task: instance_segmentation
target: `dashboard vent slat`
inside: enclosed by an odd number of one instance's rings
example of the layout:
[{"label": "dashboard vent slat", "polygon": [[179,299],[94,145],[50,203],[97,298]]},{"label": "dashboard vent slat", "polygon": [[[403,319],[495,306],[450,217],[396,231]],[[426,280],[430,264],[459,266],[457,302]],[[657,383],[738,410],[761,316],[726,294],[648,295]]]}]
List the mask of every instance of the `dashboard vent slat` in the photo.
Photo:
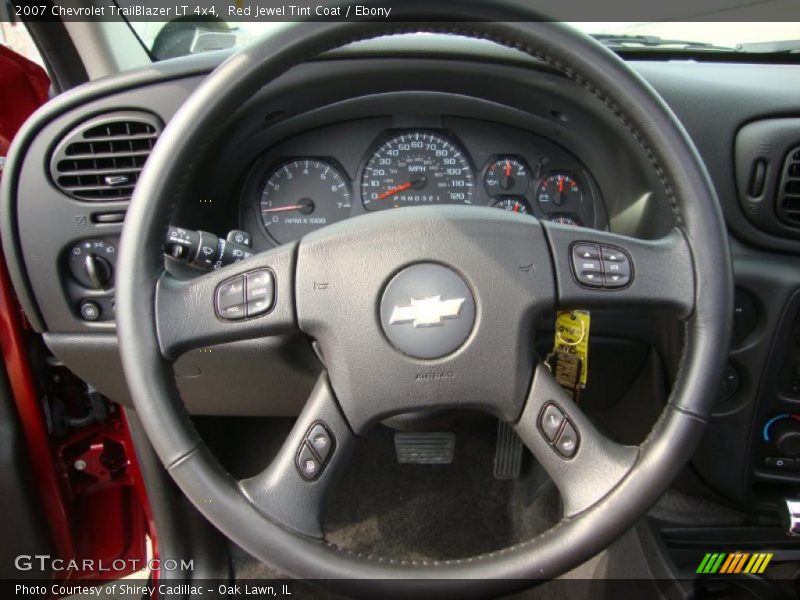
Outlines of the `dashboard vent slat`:
[{"label": "dashboard vent slat", "polygon": [[142,151],[128,151],[116,154],[112,153],[92,153],[71,155],[64,157],[72,160],[90,159],[111,158],[117,158],[133,156],[142,156],[146,158],[150,153],[150,149]]},{"label": "dashboard vent slat", "polygon": [[52,180],[59,189],[73,198],[90,201],[123,200],[130,198],[141,171],[163,128],[161,122],[154,116],[144,112],[132,111],[122,111],[101,115],[79,125],[67,134],[56,147],[50,162],[50,172]]},{"label": "dashboard vent slat", "polygon": [[779,190],[779,195],[777,209],[779,217],[783,222],[796,227],[800,227],[800,146],[789,151],[787,155],[782,174]]}]

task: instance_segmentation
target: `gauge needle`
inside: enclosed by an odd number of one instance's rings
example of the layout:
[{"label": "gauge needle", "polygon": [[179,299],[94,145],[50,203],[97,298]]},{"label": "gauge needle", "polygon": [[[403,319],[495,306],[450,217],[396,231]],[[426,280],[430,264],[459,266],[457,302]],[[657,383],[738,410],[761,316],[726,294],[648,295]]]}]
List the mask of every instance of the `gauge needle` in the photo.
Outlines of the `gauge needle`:
[{"label": "gauge needle", "polygon": [[298,210],[303,208],[307,208],[307,205],[298,204],[296,205],[282,206],[278,207],[262,209],[262,213],[287,212]]},{"label": "gauge needle", "polygon": [[411,187],[416,186],[416,190],[425,185],[426,177],[418,177],[418,178],[393,187],[378,195],[376,199],[381,200],[389,197],[411,188]]},{"label": "gauge needle", "polygon": [[515,202],[513,209],[514,214],[515,213],[518,213],[520,209],[520,205],[521,206],[519,202]]},{"label": "gauge needle", "polygon": [[509,160],[506,160],[505,165],[505,173],[506,177],[510,177],[511,173],[511,165]]},{"label": "gauge needle", "polygon": [[378,195],[377,199],[381,200],[406,190],[410,188],[413,184],[410,181],[394,187]]}]

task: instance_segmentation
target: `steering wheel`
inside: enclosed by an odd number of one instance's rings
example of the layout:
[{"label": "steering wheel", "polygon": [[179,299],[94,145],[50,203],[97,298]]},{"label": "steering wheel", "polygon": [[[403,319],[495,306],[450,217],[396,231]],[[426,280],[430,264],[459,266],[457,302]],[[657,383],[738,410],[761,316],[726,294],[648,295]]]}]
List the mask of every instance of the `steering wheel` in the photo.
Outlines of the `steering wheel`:
[{"label": "steering wheel", "polygon": [[[159,457],[184,493],[213,524],[248,552],[294,577],[336,580],[347,593],[397,594],[445,592],[463,597],[499,593],[562,574],[608,546],[652,506],[687,461],[700,438],[720,382],[731,327],[732,277],[725,227],[709,177],[690,139],[658,94],[611,51],[565,25],[543,22],[520,2],[487,3],[476,0],[410,1],[394,6],[406,24],[383,22],[300,23],[287,25],[229,58],[196,89],[165,129],[141,175],[125,221],[118,266],[117,323],[124,370],[138,416]],[[591,92],[628,131],[657,174],[675,215],[675,228],[662,239],[647,240],[551,223],[487,208],[441,206],[376,212],[323,228],[301,239],[191,280],[181,280],[165,272],[162,248],[173,208],[199,160],[231,114],[270,81],[318,53],[358,40],[411,31],[449,33],[490,40],[525,52]],[[359,439],[373,424],[398,413],[437,409],[479,409],[509,422],[553,480],[563,499],[564,517],[557,525],[533,539],[488,554],[446,561],[407,561],[357,554],[325,540],[319,517],[325,495]],[[558,307],[605,308],[646,307],[672,310],[685,324],[684,349],[671,396],[646,440],[639,447],[619,445],[598,431],[537,360],[532,337],[537,316]],[[318,343],[326,368],[273,464],[255,477],[237,481],[222,468],[199,437],[177,393],[171,362],[189,348],[283,334],[298,330]],[[619,253],[630,271],[627,279],[586,280],[578,247],[602,253],[606,249]],[[251,300],[229,313],[229,300],[243,293]]]}]

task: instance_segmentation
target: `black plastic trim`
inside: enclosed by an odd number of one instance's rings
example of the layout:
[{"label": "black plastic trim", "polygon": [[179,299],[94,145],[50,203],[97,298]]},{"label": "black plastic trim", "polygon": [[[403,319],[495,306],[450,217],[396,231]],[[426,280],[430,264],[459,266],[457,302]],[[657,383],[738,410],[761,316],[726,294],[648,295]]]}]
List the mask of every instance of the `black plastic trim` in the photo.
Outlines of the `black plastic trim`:
[{"label": "black plastic trim", "polygon": [[45,22],[34,20],[26,20],[25,24],[45,63],[55,92],[57,93],[71,89],[90,80],[72,40],[61,22]]}]

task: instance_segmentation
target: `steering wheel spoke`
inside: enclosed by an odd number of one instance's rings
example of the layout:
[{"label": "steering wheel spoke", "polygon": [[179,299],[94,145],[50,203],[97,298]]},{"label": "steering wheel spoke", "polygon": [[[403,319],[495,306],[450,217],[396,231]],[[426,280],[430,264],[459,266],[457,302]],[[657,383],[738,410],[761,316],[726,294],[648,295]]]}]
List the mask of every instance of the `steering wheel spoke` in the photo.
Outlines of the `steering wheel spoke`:
[{"label": "steering wheel spoke", "polygon": [[578,406],[555,381],[546,366],[539,364],[536,369],[527,402],[521,417],[514,427],[520,437],[554,481],[562,496],[565,517],[574,516],[588,509],[604,497],[625,478],[632,468],[638,455],[638,448],[619,444],[609,439],[595,427]]},{"label": "steering wheel spoke", "polygon": [[247,498],[262,514],[288,528],[309,537],[319,538],[323,536],[321,521],[322,508],[327,492],[351,454],[356,439],[340,410],[326,373],[322,373],[305,406],[283,446],[269,467],[256,476],[240,482],[240,487]]},{"label": "steering wheel spoke", "polygon": [[558,305],[571,308],[664,308],[675,311],[680,317],[688,317],[694,308],[695,290],[694,271],[690,249],[681,230],[675,227],[668,235],[656,240],[643,240],[611,233],[545,222],[543,226],[551,247],[558,290]]},{"label": "steering wheel spoke", "polygon": [[295,329],[294,276],[297,244],[288,244],[190,280],[179,279],[165,271],[161,276],[156,288],[156,313],[158,336],[162,353],[168,360],[174,360],[190,349],[217,344],[282,334]]}]

